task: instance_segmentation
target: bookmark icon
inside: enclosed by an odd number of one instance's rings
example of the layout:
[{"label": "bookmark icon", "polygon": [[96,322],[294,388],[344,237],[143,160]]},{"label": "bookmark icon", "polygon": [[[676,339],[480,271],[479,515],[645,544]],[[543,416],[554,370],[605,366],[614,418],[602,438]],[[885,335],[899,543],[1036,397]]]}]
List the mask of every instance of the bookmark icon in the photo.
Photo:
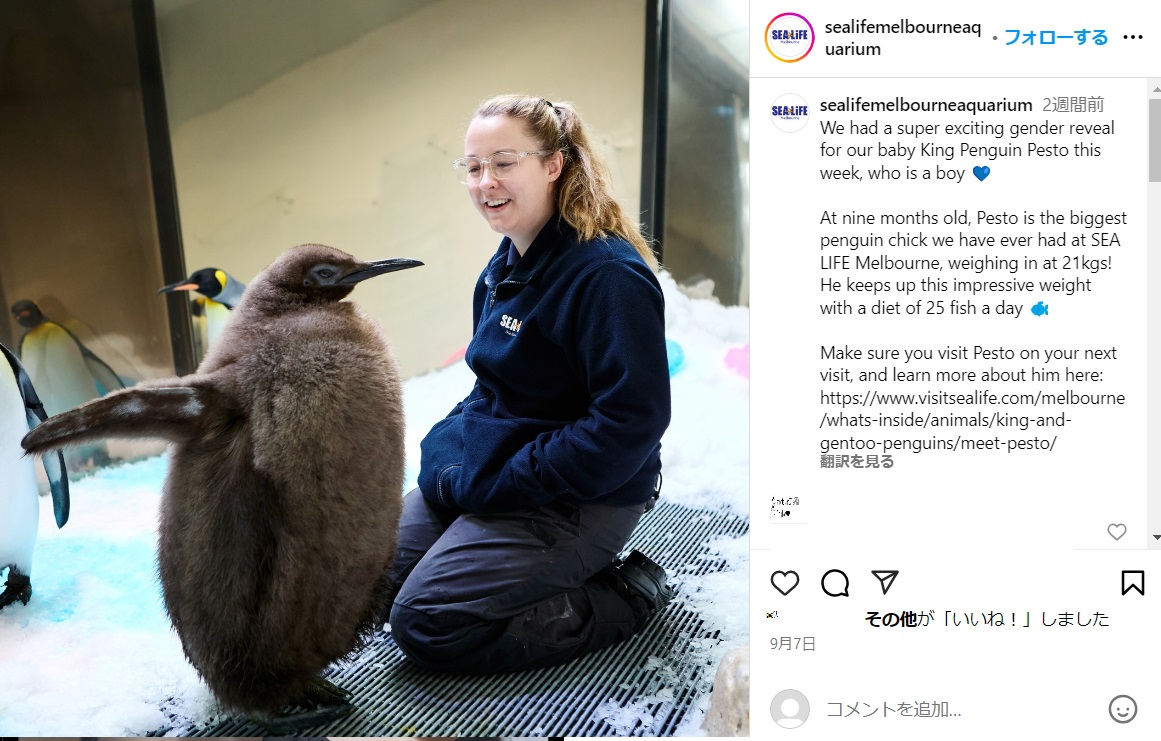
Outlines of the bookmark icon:
[{"label": "bookmark icon", "polygon": [[1122,580],[1121,591],[1122,597],[1132,591],[1136,591],[1140,596],[1144,596],[1145,592],[1145,572],[1142,570],[1122,570]]}]

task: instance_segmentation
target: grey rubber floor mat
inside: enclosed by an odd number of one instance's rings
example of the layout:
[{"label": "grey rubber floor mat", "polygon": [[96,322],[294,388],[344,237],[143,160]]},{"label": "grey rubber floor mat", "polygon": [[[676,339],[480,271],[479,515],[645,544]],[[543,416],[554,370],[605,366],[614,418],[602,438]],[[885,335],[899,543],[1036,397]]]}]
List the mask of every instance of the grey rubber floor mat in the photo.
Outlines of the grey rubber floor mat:
[{"label": "grey rubber floor mat", "polygon": [[[640,549],[667,569],[679,586],[677,598],[640,633],[627,642],[558,667],[491,677],[461,677],[421,670],[403,658],[387,631],[376,635],[372,643],[351,660],[332,667],[326,676],[354,694],[355,711],[343,718],[302,732],[306,736],[551,737],[578,736],[672,736],[690,709],[711,690],[715,666],[706,657],[705,647],[719,641],[719,630],[689,608],[680,591],[680,576],[724,570],[725,560],[708,555],[708,544],[722,535],[739,537],[748,533],[748,520],[735,514],[687,508],[663,502],[643,518],[628,546]],[[185,729],[183,736],[267,736],[269,732],[242,719],[231,719],[207,728]]]}]

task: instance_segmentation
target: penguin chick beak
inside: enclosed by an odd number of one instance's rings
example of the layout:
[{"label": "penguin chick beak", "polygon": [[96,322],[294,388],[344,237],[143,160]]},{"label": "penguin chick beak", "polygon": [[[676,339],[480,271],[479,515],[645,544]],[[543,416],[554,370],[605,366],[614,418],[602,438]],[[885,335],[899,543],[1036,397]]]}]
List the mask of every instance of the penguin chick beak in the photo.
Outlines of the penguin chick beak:
[{"label": "penguin chick beak", "polygon": [[166,293],[180,291],[192,291],[198,288],[197,284],[181,281],[180,282],[163,287],[158,290],[158,293]]},{"label": "penguin chick beak", "polygon": [[379,275],[424,265],[421,261],[404,258],[393,258],[365,263],[364,266],[345,276],[337,282],[341,285],[354,285],[366,279]]}]

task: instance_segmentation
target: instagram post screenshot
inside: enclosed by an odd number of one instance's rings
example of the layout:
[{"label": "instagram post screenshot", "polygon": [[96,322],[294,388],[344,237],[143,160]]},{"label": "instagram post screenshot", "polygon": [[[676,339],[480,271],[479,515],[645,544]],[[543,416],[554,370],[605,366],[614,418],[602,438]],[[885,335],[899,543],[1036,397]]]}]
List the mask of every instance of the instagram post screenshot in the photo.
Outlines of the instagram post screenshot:
[{"label": "instagram post screenshot", "polygon": [[1153,393],[1161,352],[1149,329],[1160,325],[1161,11],[1149,3],[1047,4],[717,0],[397,0],[0,0],[0,478],[0,737],[492,738],[1161,739],[1161,555],[1161,392]]},{"label": "instagram post screenshot", "polygon": [[276,738],[505,738],[746,736],[750,715],[750,536],[749,6],[746,0],[136,0],[0,0],[0,507],[0,738],[243,737]]},{"label": "instagram post screenshot", "polygon": [[833,739],[1090,738],[1156,738],[1161,731],[1161,698],[1154,651],[1161,608],[1155,583],[1161,539],[1152,361],[1161,187],[1161,16],[1156,9],[1126,4],[1082,5],[839,3],[751,4],[751,263],[754,275],[751,428],[751,731],[756,737]]}]

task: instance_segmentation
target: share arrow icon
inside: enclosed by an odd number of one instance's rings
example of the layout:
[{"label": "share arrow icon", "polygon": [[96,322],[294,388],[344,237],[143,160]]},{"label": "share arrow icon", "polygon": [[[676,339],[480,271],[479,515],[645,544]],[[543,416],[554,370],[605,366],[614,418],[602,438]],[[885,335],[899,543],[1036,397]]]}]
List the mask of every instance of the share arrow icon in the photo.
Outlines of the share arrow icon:
[{"label": "share arrow icon", "polygon": [[897,570],[872,570],[872,574],[879,580],[882,588],[883,593],[885,596],[900,572]]}]

